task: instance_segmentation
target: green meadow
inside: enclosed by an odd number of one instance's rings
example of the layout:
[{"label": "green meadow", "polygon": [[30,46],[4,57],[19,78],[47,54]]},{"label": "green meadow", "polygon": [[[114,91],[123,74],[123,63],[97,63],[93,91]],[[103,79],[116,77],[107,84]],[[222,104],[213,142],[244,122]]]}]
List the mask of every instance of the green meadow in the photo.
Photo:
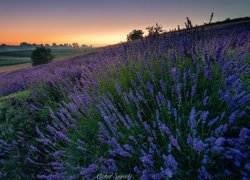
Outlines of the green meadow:
[{"label": "green meadow", "polygon": [[[17,65],[18,64],[31,63],[31,57],[30,59],[31,54],[34,49],[35,48],[26,48],[28,49],[21,48],[11,47],[4,50],[0,50],[0,67],[7,66]],[[88,48],[53,48],[52,46],[51,50],[54,57],[56,59],[68,56],[75,55],[85,52]]]}]

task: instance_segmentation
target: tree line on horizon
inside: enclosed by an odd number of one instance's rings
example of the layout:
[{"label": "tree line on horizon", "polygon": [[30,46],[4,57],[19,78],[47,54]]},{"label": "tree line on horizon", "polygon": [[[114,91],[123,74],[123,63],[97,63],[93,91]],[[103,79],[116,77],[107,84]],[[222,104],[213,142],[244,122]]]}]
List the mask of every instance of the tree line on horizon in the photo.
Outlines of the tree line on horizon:
[{"label": "tree line on horizon", "polygon": [[[19,45],[19,47],[38,47],[42,46],[49,47],[58,47],[73,48],[88,47],[92,47],[92,45],[88,45],[84,44],[81,45],[75,42],[71,44],[72,43],[68,43],[60,44],[52,43],[51,45],[47,43],[45,44],[39,44],[33,43],[21,42]],[[1,45],[0,43],[0,48],[2,48],[12,46],[4,43],[2,43]]]}]

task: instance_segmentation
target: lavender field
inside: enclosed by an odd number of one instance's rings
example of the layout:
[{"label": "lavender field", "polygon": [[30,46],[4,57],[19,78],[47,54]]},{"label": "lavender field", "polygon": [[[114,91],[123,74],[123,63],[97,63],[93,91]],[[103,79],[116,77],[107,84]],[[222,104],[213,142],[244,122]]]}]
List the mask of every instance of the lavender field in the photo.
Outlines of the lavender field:
[{"label": "lavender field", "polygon": [[147,37],[137,41],[127,42],[102,48],[98,51],[61,62],[56,62],[4,74],[0,74],[0,179],[101,179],[118,177],[128,179],[249,179],[250,169],[250,133],[249,114],[250,90],[249,86],[250,44],[250,30],[249,22],[243,26],[222,27],[213,29],[191,28],[162,34],[158,36]]}]

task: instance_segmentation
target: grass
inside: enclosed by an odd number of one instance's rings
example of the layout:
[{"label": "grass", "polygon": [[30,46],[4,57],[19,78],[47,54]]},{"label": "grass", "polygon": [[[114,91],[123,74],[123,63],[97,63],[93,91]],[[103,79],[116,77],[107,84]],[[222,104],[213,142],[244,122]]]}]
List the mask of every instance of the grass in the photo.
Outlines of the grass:
[{"label": "grass", "polygon": [[26,99],[29,95],[30,94],[30,90],[27,90],[23,91],[11,94],[7,96],[6,96],[1,97],[0,95],[0,108],[4,106],[5,103],[7,103],[13,99],[17,99],[22,100]]},{"label": "grass", "polygon": [[26,57],[9,57],[3,56],[5,57],[0,57],[0,67],[5,66],[9,66],[14,65],[27,63],[31,62],[30,58]]},{"label": "grass", "polygon": [[[17,48],[13,48],[13,50],[10,49],[12,48],[9,48],[5,51],[1,51],[0,54],[0,67],[17,65],[19,64],[30,63],[31,61],[30,57],[33,49],[21,49],[20,47],[19,51]],[[52,54],[55,58],[56,59],[72,55],[75,55],[83,53],[89,50],[86,48],[51,48]]]}]

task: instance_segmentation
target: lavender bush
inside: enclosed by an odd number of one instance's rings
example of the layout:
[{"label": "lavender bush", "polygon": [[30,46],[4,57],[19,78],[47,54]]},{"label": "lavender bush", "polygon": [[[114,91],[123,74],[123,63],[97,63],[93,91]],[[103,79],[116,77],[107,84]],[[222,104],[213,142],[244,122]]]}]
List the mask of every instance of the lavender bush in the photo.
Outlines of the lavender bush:
[{"label": "lavender bush", "polygon": [[[45,82],[45,88],[39,88],[35,85],[30,98],[25,105],[36,116],[47,106],[45,117],[33,123],[32,133],[33,139],[24,132],[20,132],[10,140],[6,141],[5,136],[1,136],[0,147],[0,158],[1,176],[6,177],[10,176],[13,157],[34,171],[32,176],[41,179],[57,179],[66,178],[77,179],[83,177],[89,179],[104,175],[130,175],[136,179],[190,178],[207,179],[236,178],[249,179],[249,151],[250,132],[248,123],[249,113],[249,64],[247,56],[249,52],[249,32],[239,32],[236,36],[222,35],[210,36],[214,38],[204,38],[191,29],[183,32],[176,32],[155,37],[150,37],[137,42],[124,43],[89,56],[81,61],[72,61],[79,64],[79,68],[75,69],[75,64],[67,71],[63,66],[54,64],[45,67],[51,67],[50,78],[42,76],[41,81]],[[44,72],[40,66],[36,71],[32,69],[30,73]],[[23,153],[18,152],[21,147],[28,150]],[[12,134],[17,131],[11,129],[5,132]],[[34,82],[28,81],[22,89]],[[1,90],[3,94],[13,91]],[[47,99],[48,104],[41,103]]]}]

